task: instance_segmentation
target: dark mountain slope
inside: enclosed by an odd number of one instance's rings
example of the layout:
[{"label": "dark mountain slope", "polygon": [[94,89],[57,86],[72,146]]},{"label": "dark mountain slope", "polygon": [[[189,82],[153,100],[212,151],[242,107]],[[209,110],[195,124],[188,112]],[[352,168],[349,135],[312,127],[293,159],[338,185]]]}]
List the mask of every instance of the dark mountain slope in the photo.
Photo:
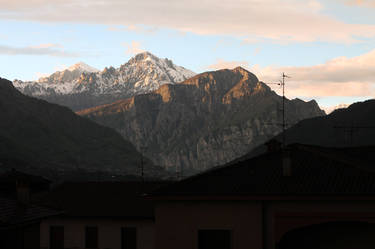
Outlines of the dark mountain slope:
[{"label": "dark mountain slope", "polygon": [[[70,109],[30,97],[24,95],[14,88],[11,82],[0,77],[0,160],[8,162],[14,161],[23,162],[13,166],[21,165],[36,169],[40,169],[60,171],[78,170],[110,172],[114,174],[139,174],[139,154],[133,146],[114,131],[74,114]],[[157,168],[148,163],[149,167],[145,170],[149,174],[158,175]]]},{"label": "dark mountain slope", "polygon": [[[299,143],[331,147],[346,147],[369,146],[375,145],[375,100],[367,100],[367,101],[355,103],[344,109],[338,109],[326,116],[312,118],[303,120],[286,130],[285,134],[286,144]],[[248,154],[236,161],[255,156],[265,152],[267,149],[265,145],[260,145]],[[281,142],[282,140],[282,135],[280,134],[273,139],[275,139]],[[287,116],[290,111],[287,110]]]},{"label": "dark mountain slope", "polygon": [[321,117],[304,120],[287,130],[286,135],[286,139],[288,143],[301,142],[311,144],[340,147],[352,146],[375,145],[375,100],[368,100],[368,101],[356,103],[351,105],[345,109],[339,109],[324,117]]}]

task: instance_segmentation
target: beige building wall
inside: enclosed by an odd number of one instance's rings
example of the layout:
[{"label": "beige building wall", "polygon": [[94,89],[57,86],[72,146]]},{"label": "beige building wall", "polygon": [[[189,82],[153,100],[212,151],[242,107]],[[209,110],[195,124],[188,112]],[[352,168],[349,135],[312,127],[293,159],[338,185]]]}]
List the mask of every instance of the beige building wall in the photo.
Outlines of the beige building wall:
[{"label": "beige building wall", "polygon": [[99,249],[121,249],[121,227],[137,227],[137,249],[154,249],[155,239],[154,222],[151,220],[137,221],[133,221],[117,219],[67,219],[51,218],[41,222],[40,229],[40,243],[42,249],[48,249],[50,244],[49,241],[49,230],[50,226],[64,226],[64,248],[81,249],[85,248],[85,226],[98,226],[98,243]]},{"label": "beige building wall", "polygon": [[198,229],[228,229],[232,230],[232,249],[249,249],[250,244],[252,249],[262,249],[262,211],[260,202],[173,202],[161,202],[156,207],[155,219],[156,231],[156,249],[198,249]]}]

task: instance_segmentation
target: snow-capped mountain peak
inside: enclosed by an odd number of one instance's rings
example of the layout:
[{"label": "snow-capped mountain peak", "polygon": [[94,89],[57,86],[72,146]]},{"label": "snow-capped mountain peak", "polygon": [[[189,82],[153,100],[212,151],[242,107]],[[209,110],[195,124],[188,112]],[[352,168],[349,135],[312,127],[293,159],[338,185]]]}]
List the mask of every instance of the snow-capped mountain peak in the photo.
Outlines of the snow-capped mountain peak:
[{"label": "snow-capped mountain peak", "polygon": [[149,52],[147,51],[144,52],[143,52],[136,54],[133,58],[135,59],[133,60],[140,61],[149,59],[153,59],[158,58]]},{"label": "snow-capped mountain peak", "polygon": [[165,84],[175,84],[183,81],[195,75],[195,73],[183,67],[175,65],[172,61],[166,58],[162,60],[149,52],[144,52],[134,56],[126,63],[117,68],[110,67],[100,71],[82,62],[76,64],[63,71],[56,72],[47,77],[41,78],[36,82],[34,81],[30,82],[14,81],[13,85],[25,94],[44,99],[50,102],[68,106],[74,110],[80,110],[86,108],[109,103],[136,95],[150,92]]},{"label": "snow-capped mountain peak", "polygon": [[90,66],[83,62],[79,62],[73,65],[68,68],[67,69],[67,70],[72,71],[79,70],[77,71],[84,72],[99,72],[99,70],[95,68]]}]

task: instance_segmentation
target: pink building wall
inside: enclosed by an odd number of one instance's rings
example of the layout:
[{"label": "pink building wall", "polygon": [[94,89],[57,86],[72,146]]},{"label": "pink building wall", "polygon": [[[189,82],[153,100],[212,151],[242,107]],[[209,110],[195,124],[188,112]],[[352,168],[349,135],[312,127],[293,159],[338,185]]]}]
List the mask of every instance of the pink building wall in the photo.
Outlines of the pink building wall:
[{"label": "pink building wall", "polygon": [[277,200],[269,201],[208,201],[204,202],[200,201],[161,201],[156,206],[155,218],[156,238],[156,245],[155,249],[198,249],[198,229],[228,229],[232,230],[232,249],[240,249],[244,248],[259,249],[274,249],[277,242],[279,242],[283,235],[290,230],[310,225],[334,221],[362,221],[375,223],[375,201],[347,200],[325,201],[319,200],[291,201]]},{"label": "pink building wall", "polygon": [[154,249],[155,239],[155,228],[153,220],[133,221],[117,219],[66,219],[53,218],[42,221],[40,228],[40,243],[42,249],[49,249],[49,230],[50,226],[64,226],[64,244],[65,248],[80,249],[85,248],[85,226],[98,226],[98,248],[103,249],[121,249],[121,227],[137,227],[137,249]]}]

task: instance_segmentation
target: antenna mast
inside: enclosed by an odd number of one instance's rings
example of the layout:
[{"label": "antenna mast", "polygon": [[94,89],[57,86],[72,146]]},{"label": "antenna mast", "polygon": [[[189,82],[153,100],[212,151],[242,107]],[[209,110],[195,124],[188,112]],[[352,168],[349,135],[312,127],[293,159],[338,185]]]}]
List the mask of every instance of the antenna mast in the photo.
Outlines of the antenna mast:
[{"label": "antenna mast", "polygon": [[285,75],[284,71],[282,74],[282,81],[280,83],[282,87],[282,106],[283,104],[282,111],[282,128],[283,132],[282,134],[283,144],[283,148],[285,148],[286,142],[285,133],[286,127],[285,110],[285,78],[290,78],[289,76]]},{"label": "antenna mast", "polygon": [[147,148],[146,146],[141,146],[140,149],[140,155],[141,153],[140,157],[141,155],[140,162],[141,171],[140,174],[141,172],[142,185],[144,182],[144,153],[146,152]]},{"label": "antenna mast", "polygon": [[[286,132],[286,121],[285,98],[285,78],[290,78],[290,76],[287,76],[283,71],[282,76],[282,80],[281,80],[277,83],[265,83],[268,84],[276,84],[282,87],[282,124],[281,122],[282,130],[282,145],[284,149],[286,145],[285,130]],[[279,123],[278,125],[280,125]]]}]

